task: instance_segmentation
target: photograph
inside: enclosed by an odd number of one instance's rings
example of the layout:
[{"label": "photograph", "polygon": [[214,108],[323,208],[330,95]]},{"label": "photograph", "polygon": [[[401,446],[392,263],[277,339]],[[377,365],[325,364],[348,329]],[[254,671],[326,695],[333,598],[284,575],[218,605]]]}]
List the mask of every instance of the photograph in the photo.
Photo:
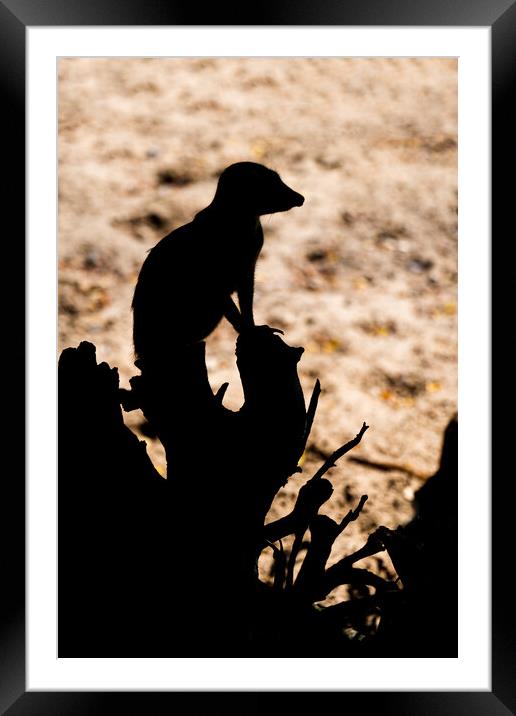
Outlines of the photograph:
[{"label": "photograph", "polygon": [[58,195],[59,370],[58,381],[58,657],[457,657],[457,216],[457,57],[301,57],[291,58],[59,57],[58,62]]},{"label": "photograph", "polygon": [[512,485],[495,465],[509,432],[492,408],[492,386],[510,373],[495,369],[494,316],[505,321],[501,292],[510,281],[496,278],[496,252],[507,247],[512,223],[512,162],[516,0],[334,3],[198,8],[191,3],[0,0],[0,89],[6,109],[4,215],[15,220],[7,242],[10,285],[24,284],[25,297],[6,314],[11,385],[25,385],[9,414],[25,461],[5,482],[0,679],[0,714],[168,713],[182,709],[183,695],[204,713],[230,713],[233,701],[256,695],[336,694],[348,709],[398,716],[509,716],[516,711],[513,599],[507,580],[512,519]]}]

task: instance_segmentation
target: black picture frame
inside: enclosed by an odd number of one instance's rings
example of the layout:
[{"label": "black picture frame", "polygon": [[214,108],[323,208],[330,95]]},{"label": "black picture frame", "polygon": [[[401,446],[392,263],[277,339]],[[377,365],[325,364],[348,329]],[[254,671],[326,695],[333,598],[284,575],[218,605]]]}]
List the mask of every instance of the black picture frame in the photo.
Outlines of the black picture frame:
[{"label": "black picture frame", "polygon": [[[492,52],[492,240],[502,243],[512,222],[514,182],[505,179],[512,176],[511,148],[516,120],[510,109],[511,91],[516,85],[516,3],[512,0],[366,0],[351,5],[343,0],[257,2],[251,6],[216,5],[199,8],[195,2],[186,3],[157,0],[0,0],[0,71],[3,106],[5,172],[9,179],[2,190],[4,215],[15,219],[6,242],[12,254],[8,257],[9,265],[19,272],[18,285],[24,285],[25,247],[22,218],[25,214],[25,50],[26,28],[35,26],[168,25],[279,25],[482,26],[491,28]],[[177,707],[179,693],[67,692],[25,692],[25,487],[19,464],[4,476],[4,517],[8,538],[2,549],[2,593],[0,668],[0,711],[15,716],[30,714],[78,714],[120,709],[157,714]],[[514,501],[508,498],[508,487],[493,469],[492,493],[492,692],[346,692],[340,695],[347,709],[377,709],[381,714],[500,715],[516,713],[516,631],[511,627],[512,593],[506,586],[511,517]],[[10,410],[12,431],[20,436],[24,410],[24,319],[12,313],[5,317],[10,379],[19,387]],[[224,693],[190,693],[198,713],[221,712]],[[493,318],[499,314],[502,286],[500,280],[492,289]],[[492,432],[497,446],[502,444],[504,427],[498,424]],[[275,696],[276,707],[286,700]],[[501,376],[504,370],[500,368],[492,375]],[[231,699],[241,701],[241,692]]]}]

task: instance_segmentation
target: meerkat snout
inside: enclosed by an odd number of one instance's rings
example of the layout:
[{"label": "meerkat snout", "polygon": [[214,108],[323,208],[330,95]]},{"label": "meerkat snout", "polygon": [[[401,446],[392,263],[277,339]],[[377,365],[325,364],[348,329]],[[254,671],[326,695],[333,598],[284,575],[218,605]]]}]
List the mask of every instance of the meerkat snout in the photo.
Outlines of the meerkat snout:
[{"label": "meerkat snout", "polygon": [[220,175],[214,200],[215,205],[222,206],[231,202],[233,210],[239,210],[248,212],[258,216],[287,211],[292,208],[302,206],[304,202],[304,197],[284,183],[277,172],[260,164],[251,162],[238,162],[227,167]]}]

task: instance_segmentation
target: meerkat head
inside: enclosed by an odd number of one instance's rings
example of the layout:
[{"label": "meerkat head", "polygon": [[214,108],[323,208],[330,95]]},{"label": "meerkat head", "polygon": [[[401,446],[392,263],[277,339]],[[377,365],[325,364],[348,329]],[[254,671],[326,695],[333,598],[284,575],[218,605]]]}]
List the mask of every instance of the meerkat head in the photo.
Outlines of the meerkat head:
[{"label": "meerkat head", "polygon": [[231,210],[249,212],[256,216],[285,211],[304,203],[304,197],[286,185],[281,179],[278,173],[258,163],[250,162],[239,162],[229,166],[220,175],[214,202]]}]

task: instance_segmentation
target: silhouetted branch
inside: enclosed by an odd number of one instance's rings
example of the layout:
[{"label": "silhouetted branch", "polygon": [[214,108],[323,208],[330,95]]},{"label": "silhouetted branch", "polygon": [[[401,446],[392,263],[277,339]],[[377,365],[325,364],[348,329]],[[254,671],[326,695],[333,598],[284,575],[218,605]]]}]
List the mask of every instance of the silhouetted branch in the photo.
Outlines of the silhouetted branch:
[{"label": "silhouetted branch", "polygon": [[321,391],[321,387],[319,379],[317,379],[314,386],[310,400],[309,405],[307,412],[305,433],[304,444],[304,448],[305,448],[310,434],[318,404],[319,399]]},{"label": "silhouetted branch", "polygon": [[276,591],[280,591],[283,589],[286,573],[286,559],[283,547],[282,541],[279,539],[280,545],[279,549],[274,543],[268,541],[267,544],[273,550],[274,570],[274,579],[273,586]]},{"label": "silhouetted branch", "polygon": [[368,498],[368,495],[362,495],[359,502],[358,507],[354,510],[350,510],[340,523],[339,534],[343,532],[347,525],[356,520],[357,520]]},{"label": "silhouetted branch", "polygon": [[351,565],[360,560],[378,553],[378,552],[385,551],[385,546],[381,538],[382,532],[380,531],[387,528],[379,528],[369,536],[365,545],[355,552],[343,558],[338,564],[344,564]]},{"label": "silhouetted branch", "polygon": [[226,392],[229,386],[229,382],[224,382],[220,387],[215,395],[215,398],[218,403],[222,403]]},{"label": "silhouetted branch", "polygon": [[289,526],[291,530],[289,534],[294,533],[295,537],[289,558],[287,567],[286,588],[291,589],[293,585],[293,578],[296,559],[302,545],[304,535],[311,521],[315,516],[322,505],[331,496],[333,489],[330,482],[326,480],[315,480],[311,479],[301,488],[294,512],[296,518]]},{"label": "silhouetted branch", "polygon": [[[291,589],[293,585],[295,564],[302,543],[303,537],[310,523],[312,517],[314,517],[319,507],[318,505],[315,509],[309,509],[305,516],[305,520],[300,523],[295,533],[295,537],[288,563],[287,569],[286,588]],[[354,439],[337,449],[315,474],[308,483],[316,484],[330,468],[335,466],[336,461],[354,447],[360,443],[363,435],[369,426],[364,422],[359,432]],[[358,510],[357,517],[362,508],[363,503],[361,503]],[[344,524],[342,530],[351,519],[348,515],[348,522]],[[356,517],[351,518],[356,520]]]},{"label": "silhouetted branch", "polygon": [[339,524],[325,515],[317,515],[310,523],[311,542],[295,583],[296,589],[303,592],[304,597],[311,601],[315,599],[318,593],[318,584],[324,577],[324,571],[334,543],[337,538],[344,530],[349,523],[357,519],[367,499],[367,495],[363,495],[356,510],[350,510]]},{"label": "silhouetted branch", "polygon": [[295,534],[295,536],[288,562],[286,575],[285,586],[286,590],[291,590],[294,582],[294,572],[297,556],[298,555],[302,545],[303,539],[306,529],[300,528]]},{"label": "silhouetted branch", "polygon": [[311,479],[313,480],[317,480],[323,477],[328,470],[335,466],[336,461],[359,444],[364,434],[369,426],[364,422],[359,432],[355,437],[355,438],[339,448],[329,457]]},{"label": "silhouetted branch", "polygon": [[301,487],[296,503],[291,513],[280,519],[265,525],[264,530],[264,536],[267,541],[274,542],[281,538],[297,532],[305,525],[305,531],[312,517],[316,514],[318,510],[331,496],[333,492],[333,487],[329,481],[324,479],[314,482],[310,480]]}]

